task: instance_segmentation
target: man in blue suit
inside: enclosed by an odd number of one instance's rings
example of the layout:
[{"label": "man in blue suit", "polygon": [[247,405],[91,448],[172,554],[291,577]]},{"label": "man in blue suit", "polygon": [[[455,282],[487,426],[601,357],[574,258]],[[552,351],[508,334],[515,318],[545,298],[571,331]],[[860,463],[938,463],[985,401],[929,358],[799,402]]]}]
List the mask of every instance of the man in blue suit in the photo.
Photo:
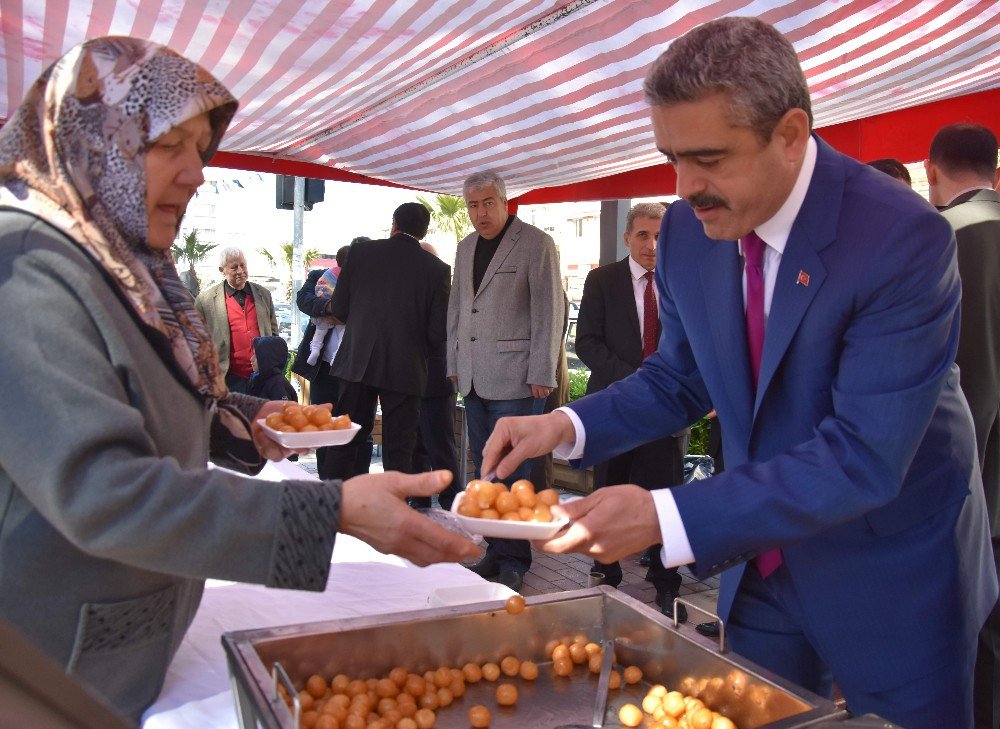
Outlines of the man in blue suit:
[{"label": "man in blue suit", "polygon": [[486,445],[483,467],[502,477],[521,461],[555,448],[586,466],[675,431],[717,408],[728,470],[714,478],[651,493],[630,484],[607,488],[563,507],[574,523],[540,548],[553,552],[579,551],[607,563],[661,541],[664,565],[688,564],[700,578],[722,571],[718,608],[737,652],[808,689],[829,696],[836,680],[854,713],[873,712],[909,728],[970,727],[976,635],[997,595],[971,417],[953,366],[958,338],[960,288],[954,238],[942,217],[912,190],[836,152],[813,135],[808,87],[791,44],[771,26],[752,18],[724,18],[699,27],[673,43],[652,68],[645,82],[657,145],[675,169],[681,202],[670,207],[661,228],[656,273],[662,331],[658,349],[635,374],[548,416],[501,419]]}]

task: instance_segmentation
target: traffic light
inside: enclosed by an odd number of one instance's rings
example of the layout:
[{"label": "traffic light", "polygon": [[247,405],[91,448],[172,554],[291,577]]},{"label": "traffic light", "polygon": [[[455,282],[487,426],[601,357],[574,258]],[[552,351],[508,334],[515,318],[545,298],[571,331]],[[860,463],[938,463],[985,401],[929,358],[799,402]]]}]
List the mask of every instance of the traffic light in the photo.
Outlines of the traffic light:
[{"label": "traffic light", "polygon": [[[276,175],[276,209],[294,210],[294,185],[295,177],[288,175]],[[325,180],[306,178],[305,183],[304,210],[309,211],[315,203],[324,201],[325,193]]]}]

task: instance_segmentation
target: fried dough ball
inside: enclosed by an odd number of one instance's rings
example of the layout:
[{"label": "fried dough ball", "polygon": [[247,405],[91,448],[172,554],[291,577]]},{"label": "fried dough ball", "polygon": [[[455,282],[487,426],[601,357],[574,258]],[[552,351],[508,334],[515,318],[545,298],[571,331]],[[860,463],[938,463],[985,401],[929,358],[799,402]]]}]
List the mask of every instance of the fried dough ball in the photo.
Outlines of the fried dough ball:
[{"label": "fried dough ball", "polygon": [[461,698],[465,692],[465,681],[460,678],[454,678],[449,687],[448,687],[455,699]]},{"label": "fried dough ball", "polygon": [[470,725],[473,729],[484,729],[489,726],[491,716],[488,708],[481,705],[471,707],[468,713],[468,717]]},{"label": "fried dough ball", "polygon": [[498,679],[500,675],[500,669],[497,664],[489,662],[482,666],[482,677],[486,680],[492,682]]},{"label": "fried dough ball", "polygon": [[438,688],[443,688],[449,686],[453,679],[451,669],[447,667],[440,667],[434,672],[433,683]]},{"label": "fried dough ball", "polygon": [[601,649],[599,645],[593,642],[587,642],[584,646],[585,651],[587,652],[588,656],[592,656],[601,652]]},{"label": "fried dough ball", "polygon": [[314,725],[315,729],[339,729],[340,721],[329,714],[321,714]]},{"label": "fried dough ball", "polygon": [[461,670],[467,683],[478,683],[483,677],[483,673],[479,665],[469,662],[464,665]]},{"label": "fried dough ball", "polygon": [[503,492],[498,494],[494,503],[497,511],[502,515],[513,512],[515,515],[520,505],[516,496],[508,492]]},{"label": "fried dough ball", "polygon": [[626,727],[638,727],[642,722],[644,717],[641,709],[633,704],[624,704],[618,712],[619,721]]},{"label": "fried dough ball", "polygon": [[404,718],[399,719],[395,725],[395,729],[419,729],[416,721],[412,718]]},{"label": "fried dough ball", "polygon": [[426,682],[423,677],[415,674],[409,674],[406,681],[405,687],[405,691],[413,697],[417,698],[425,693]]},{"label": "fried dough ball", "polygon": [[553,664],[553,671],[557,676],[566,677],[571,675],[573,670],[573,663],[567,656],[554,659]]},{"label": "fried dough ball", "polygon": [[642,678],[643,674],[640,668],[636,666],[627,666],[623,672],[623,678],[625,682],[630,685],[638,683]]},{"label": "fried dough ball", "polygon": [[421,709],[416,712],[414,718],[418,729],[432,729],[436,721],[436,716],[433,711],[426,709]]},{"label": "fried dough ball", "polygon": [[480,518],[482,512],[474,498],[463,497],[460,501],[456,510],[459,515],[472,518]]},{"label": "fried dough ball", "polygon": [[390,671],[388,675],[389,680],[393,681],[399,689],[402,689],[405,684],[408,673],[404,668],[397,666]]},{"label": "fried dough ball", "polygon": [[320,716],[317,711],[306,711],[300,717],[300,726],[304,729],[314,729]]},{"label": "fried dough ball", "polygon": [[573,663],[579,665],[585,663],[588,659],[588,655],[583,644],[577,643],[573,643],[568,648],[569,656]]},{"label": "fried dough ball", "polygon": [[432,729],[436,721],[436,716],[433,711],[426,709],[420,709],[413,717],[417,725],[418,729]]},{"label": "fried dough ball", "polygon": [[734,722],[725,716],[714,714],[713,717],[713,721],[711,725],[711,729],[736,729]]},{"label": "fried dough ball", "polygon": [[674,718],[678,718],[685,713],[686,709],[683,695],[677,691],[670,691],[662,698],[662,704],[665,714]]},{"label": "fried dough ball", "polygon": [[500,706],[512,706],[518,701],[518,692],[516,687],[512,684],[505,683],[498,686],[495,694],[497,702]]},{"label": "fried dough ball", "polygon": [[492,508],[495,502],[497,495],[496,485],[490,482],[483,481],[480,484],[475,496],[477,504],[481,510],[488,510]]},{"label": "fried dough ball", "polygon": [[534,681],[538,676],[538,667],[533,661],[523,661],[520,666],[519,674],[523,680]]},{"label": "fried dough ball", "polygon": [[347,694],[347,688],[350,682],[350,678],[344,674],[338,674],[331,680],[331,689],[336,694]]},{"label": "fried dough ball", "polygon": [[550,507],[559,503],[559,493],[554,489],[546,489],[536,494],[537,501],[542,504]]},{"label": "fried dough ball", "polygon": [[437,688],[437,693],[438,707],[443,708],[448,706],[454,701],[454,697],[450,689],[446,687]]},{"label": "fried dough ball", "polygon": [[479,518],[499,520],[500,518],[500,513],[496,510],[492,508],[488,508],[481,511]]},{"label": "fried dough ball", "polygon": [[419,697],[418,704],[421,708],[432,710],[432,711],[438,708],[440,704],[439,698],[436,690],[432,687],[428,692]]},{"label": "fried dough ball", "polygon": [[712,711],[706,708],[698,708],[692,713],[688,713],[688,723],[691,729],[711,729],[713,721],[713,715]]},{"label": "fried dough ball", "polygon": [[590,656],[588,660],[588,668],[591,673],[596,674],[600,674],[603,658],[603,654],[599,652]]},{"label": "fried dough ball", "polygon": [[617,670],[612,670],[610,674],[608,688],[613,690],[621,687],[622,681],[621,676]]},{"label": "fried dough ball", "polygon": [[554,661],[563,658],[569,658],[569,650],[567,645],[559,643],[551,651],[550,657]]},{"label": "fried dough ball", "polygon": [[526,603],[524,598],[520,595],[515,594],[508,598],[505,603],[505,610],[511,614],[519,614],[524,611]]},{"label": "fried dough ball", "polygon": [[661,706],[661,698],[651,694],[647,694],[643,699],[641,704],[643,711],[652,715],[657,708]]},{"label": "fried dough ball", "polygon": [[315,699],[311,693],[307,690],[303,690],[297,694],[302,712],[303,711],[308,711],[313,709],[315,705]]},{"label": "fried dough ball", "polygon": [[533,509],[533,514],[532,521],[546,523],[552,522],[552,517],[551,512],[548,506],[542,503],[538,503]]},{"label": "fried dough ball", "polygon": [[507,656],[500,661],[500,669],[503,674],[508,677],[514,677],[518,675],[520,670],[520,660],[514,656]]},{"label": "fried dough ball", "polygon": [[375,693],[380,698],[395,697],[399,692],[399,687],[397,683],[390,678],[384,678],[378,680],[375,687]]}]

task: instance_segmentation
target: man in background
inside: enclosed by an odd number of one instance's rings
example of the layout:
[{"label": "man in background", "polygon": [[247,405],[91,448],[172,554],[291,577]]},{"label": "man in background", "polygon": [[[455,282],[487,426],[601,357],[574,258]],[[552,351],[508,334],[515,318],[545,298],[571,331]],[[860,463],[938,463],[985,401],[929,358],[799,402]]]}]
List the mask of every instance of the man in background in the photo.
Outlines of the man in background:
[{"label": "man in background", "polygon": [[908,186],[912,188],[912,182],[910,174],[906,167],[898,160],[894,158],[882,158],[884,159],[872,160],[866,164],[904,183]]},{"label": "man in background", "polygon": [[[660,334],[654,276],[657,242],[665,207],[657,203],[639,203],[628,211],[623,239],[630,254],[623,259],[592,270],[587,277],[580,306],[576,343],[578,356],[591,370],[586,394],[599,391],[635,372],[645,358],[655,352]],[[653,440],[595,465],[594,470],[595,489],[614,484],[636,484],[649,490],[675,486],[683,481],[685,455],[691,431],[686,429],[675,434]],[[665,615],[673,617],[673,600],[678,596],[682,580],[677,567],[666,568],[659,558],[660,544],[650,547],[646,578],[656,588],[656,603]],[[618,560],[607,564],[594,560],[594,570],[603,574],[606,584],[617,587],[622,581],[622,570]],[[686,610],[680,605],[679,619],[686,619]]]},{"label": "man in background", "polygon": [[[1000,555],[1000,195],[991,188],[999,178],[997,137],[987,128],[976,124],[961,123],[942,127],[932,141],[926,167],[931,203],[938,206],[955,231],[958,247],[958,263],[962,284],[961,327],[956,361],[960,370],[960,382],[972,412],[991,530],[994,559]],[[975,720],[978,729],[997,729],[1000,725],[1000,608],[995,606],[980,634],[975,675]]]},{"label": "man in background", "polygon": [[[508,213],[506,186],[499,174],[489,171],[468,176],[462,190],[475,232],[461,241],[457,248],[453,286],[448,312],[447,373],[463,396],[472,455],[480,478],[483,446],[498,419],[504,416],[540,414],[555,385],[564,301],[557,251],[552,236]],[[528,541],[487,538],[489,546],[483,559],[471,569],[484,577],[496,579],[517,591],[532,562]],[[508,484],[530,475],[529,462],[508,475]]]},{"label": "man in background", "polygon": [[418,431],[421,400],[427,384],[427,356],[445,343],[450,267],[420,247],[420,240],[426,235],[431,215],[421,203],[403,203],[393,212],[390,238],[353,244],[336,285],[329,314],[347,325],[330,372],[342,382],[336,410],[347,415],[362,428],[350,444],[332,447],[328,459],[334,479],[355,476],[356,453],[372,432],[377,406],[381,405],[384,470],[413,473],[412,459]]},{"label": "man in background", "polygon": [[[449,470],[453,475],[452,481],[438,496],[441,507],[448,510],[458,492],[464,488],[464,469],[460,467],[458,450],[455,434],[457,396],[454,383],[447,377],[447,362],[445,341],[429,352],[427,360],[427,385],[421,402],[419,431],[414,456],[414,472],[437,470]],[[418,508],[431,506],[431,498],[410,498],[410,504]],[[437,250],[430,243],[422,242],[421,247],[430,254],[437,256]]]},{"label": "man in background", "polygon": [[253,371],[251,365],[252,341],[255,337],[276,335],[278,329],[272,297],[267,289],[248,280],[248,270],[245,255],[238,247],[224,247],[219,254],[219,269],[223,276],[223,281],[207,289],[196,298],[195,306],[206,322],[208,330],[216,345],[220,366],[225,375],[226,385],[231,391],[245,393]]}]

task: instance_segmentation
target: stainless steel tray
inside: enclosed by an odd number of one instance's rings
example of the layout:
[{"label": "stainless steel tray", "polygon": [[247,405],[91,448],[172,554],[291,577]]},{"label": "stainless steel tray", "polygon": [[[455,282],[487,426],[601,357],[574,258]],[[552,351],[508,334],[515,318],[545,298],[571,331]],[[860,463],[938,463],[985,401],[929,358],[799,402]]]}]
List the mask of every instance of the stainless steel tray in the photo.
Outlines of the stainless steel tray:
[{"label": "stainless steel tray", "polygon": [[733,719],[741,729],[792,729],[846,716],[834,703],[795,686],[733,653],[719,653],[719,647],[684,624],[678,627],[658,612],[613,588],[604,586],[529,598],[527,610],[517,616],[506,613],[500,600],[392,614],[228,633],[223,638],[242,727],[294,728],[293,715],[277,695],[272,667],[278,662],[298,689],[316,672],[328,679],[339,673],[362,679],[382,676],[398,665],[418,674],[445,665],[458,668],[466,662],[498,661],[509,654],[539,662],[539,677],[533,683],[514,678],[521,696],[516,708],[497,708],[493,696],[496,683],[467,684],[465,696],[438,714],[436,729],[467,728],[466,710],[478,702],[491,707],[493,729],[536,727],[546,729],[568,722],[591,723],[597,679],[579,666],[571,679],[551,677],[543,647],[552,639],[620,640],[615,656],[621,665],[639,665],[645,677],[639,684],[611,692],[606,715],[608,726],[617,726],[617,710],[625,703],[639,703],[650,685],[658,682],[673,690],[696,685],[705,704]]}]

